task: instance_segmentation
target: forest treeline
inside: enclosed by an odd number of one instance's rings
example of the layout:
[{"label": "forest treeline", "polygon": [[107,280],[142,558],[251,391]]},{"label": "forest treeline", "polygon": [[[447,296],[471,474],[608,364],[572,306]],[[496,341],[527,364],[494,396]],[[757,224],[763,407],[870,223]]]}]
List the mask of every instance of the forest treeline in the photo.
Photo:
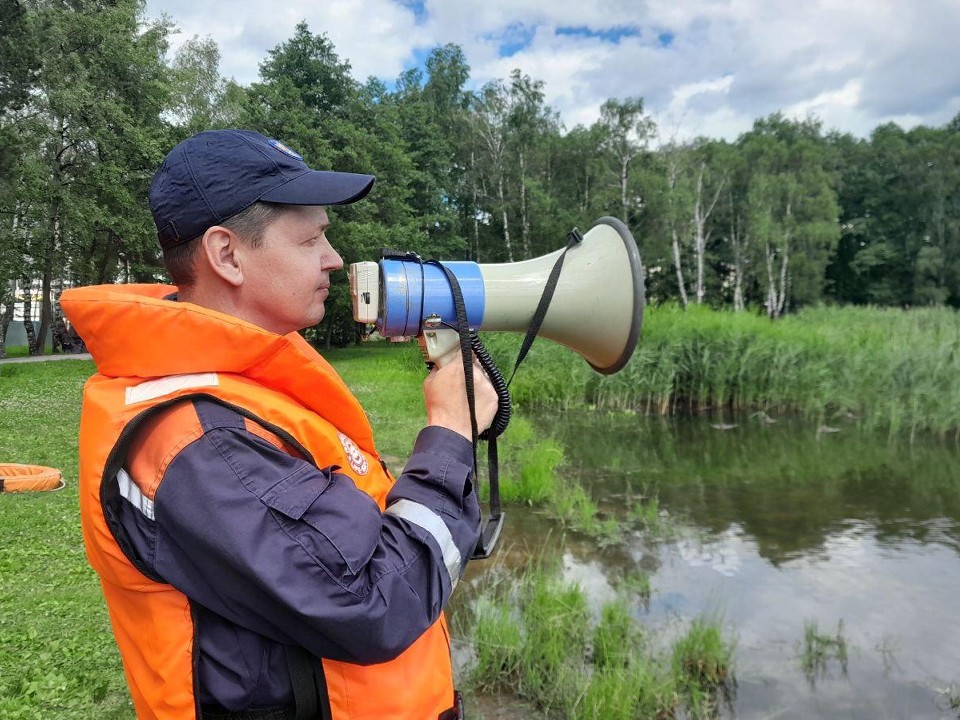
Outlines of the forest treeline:
[{"label": "forest treeline", "polygon": [[[498,262],[526,259],[560,248],[572,226],[584,229],[602,215],[618,216],[633,230],[645,262],[649,300],[764,310],[771,318],[820,301],[899,306],[960,305],[960,115],[943,127],[879,125],[867,139],[824,129],[816,117],[798,121],[776,114],[761,119],[733,142],[705,137],[681,141],[655,124],[640,97],[609,98],[593,125],[567,128],[545,99],[544,83],[519,71],[473,90],[463,51],[456,44],[433,48],[423,68],[409,69],[389,85],[375,78],[360,82],[323,32],[303,24],[261,60],[258,80],[245,87],[219,75],[220,50],[210,38],[192,38],[170,59],[166,58],[176,19],[147,20],[140,0],[0,0],[0,349],[17,304],[28,319],[40,303],[39,323],[26,323],[35,352],[58,317],[57,293],[66,285],[112,282],[153,282],[165,278],[145,195],[153,172],[173,144],[204,128],[241,127],[257,130],[294,148],[314,167],[376,174],[378,181],[367,201],[334,210],[332,240],[347,262],[378,258],[382,247],[418,251],[423,257]],[[316,341],[340,344],[354,338],[345,281],[336,288]]]}]

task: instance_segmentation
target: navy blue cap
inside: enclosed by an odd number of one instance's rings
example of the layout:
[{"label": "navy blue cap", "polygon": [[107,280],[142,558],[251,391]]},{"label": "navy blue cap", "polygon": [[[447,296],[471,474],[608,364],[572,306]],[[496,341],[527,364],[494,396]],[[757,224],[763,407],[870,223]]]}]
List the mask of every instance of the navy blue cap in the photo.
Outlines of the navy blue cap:
[{"label": "navy blue cap", "polygon": [[155,175],[149,191],[149,203],[157,227],[160,245],[165,250],[198,237],[210,227],[219,224],[258,201],[298,205],[332,205],[352,203],[363,198],[374,184],[374,176],[360,174],[312,170],[301,156],[282,143],[252,131],[230,129],[202,132],[180,143],[170,151]]}]

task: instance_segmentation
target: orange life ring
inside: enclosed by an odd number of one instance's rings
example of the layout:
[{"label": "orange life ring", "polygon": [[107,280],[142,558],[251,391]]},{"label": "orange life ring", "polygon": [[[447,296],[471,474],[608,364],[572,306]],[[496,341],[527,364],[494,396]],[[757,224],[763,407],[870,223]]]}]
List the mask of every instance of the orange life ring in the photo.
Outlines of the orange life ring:
[{"label": "orange life ring", "polygon": [[9,463],[0,463],[0,492],[13,493],[56,490],[61,489],[64,485],[61,472],[57,469],[43,466]]}]

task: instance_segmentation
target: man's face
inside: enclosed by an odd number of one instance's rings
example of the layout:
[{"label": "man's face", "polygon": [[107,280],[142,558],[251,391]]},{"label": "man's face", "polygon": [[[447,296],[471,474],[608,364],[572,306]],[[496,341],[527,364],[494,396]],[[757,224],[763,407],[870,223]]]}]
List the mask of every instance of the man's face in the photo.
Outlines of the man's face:
[{"label": "man's face", "polygon": [[330,284],[329,272],[343,268],[343,261],[327,240],[325,233],[330,224],[324,207],[314,206],[293,207],[284,213],[268,227],[259,248],[245,248],[246,261],[243,268],[242,300],[249,318],[258,325],[277,334],[285,334],[318,324],[324,315],[324,302],[328,296]]}]

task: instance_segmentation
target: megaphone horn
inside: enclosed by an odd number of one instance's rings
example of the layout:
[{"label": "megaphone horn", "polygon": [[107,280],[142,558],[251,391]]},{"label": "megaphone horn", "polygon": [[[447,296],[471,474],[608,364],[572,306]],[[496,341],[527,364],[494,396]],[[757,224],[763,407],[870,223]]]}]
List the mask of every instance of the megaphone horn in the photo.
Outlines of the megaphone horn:
[{"label": "megaphone horn", "polygon": [[[598,373],[614,374],[628,362],[640,336],[644,304],[644,280],[640,256],[634,239],[625,224],[613,217],[601,217],[583,236],[582,242],[534,259],[512,263],[484,264],[469,262],[446,262],[442,265],[453,272],[460,287],[471,330],[527,332],[552,271],[561,255],[565,259],[551,300],[538,334],[567,347],[581,355]],[[444,339],[439,327],[457,327],[456,309],[447,276],[440,267],[408,258],[387,258],[377,263],[353,263],[349,271],[355,321],[374,325],[383,337],[419,336],[429,362],[460,347],[454,330]]]}]

